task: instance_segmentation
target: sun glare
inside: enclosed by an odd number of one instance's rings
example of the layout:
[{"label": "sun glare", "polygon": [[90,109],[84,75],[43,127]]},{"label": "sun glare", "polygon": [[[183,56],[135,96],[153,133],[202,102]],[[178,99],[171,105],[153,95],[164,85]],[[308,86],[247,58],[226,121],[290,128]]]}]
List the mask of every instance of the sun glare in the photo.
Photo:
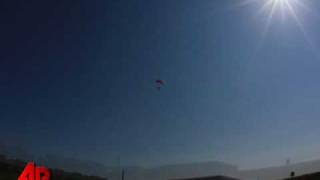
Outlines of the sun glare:
[{"label": "sun glare", "polygon": [[271,24],[275,25],[281,20],[284,25],[286,21],[290,22],[294,21],[306,40],[313,49],[315,48],[312,38],[308,34],[303,24],[304,24],[303,19],[306,14],[305,12],[309,13],[314,14],[314,12],[311,8],[308,0],[239,0],[240,4],[237,5],[241,7],[252,5],[254,4],[256,5],[252,7],[258,7],[257,13],[258,17],[263,17],[262,19],[265,23],[264,28],[262,34],[262,42],[263,42],[270,28]]},{"label": "sun glare", "polygon": [[281,18],[283,20],[290,18],[294,20],[301,29],[303,29],[302,20],[301,22],[300,12],[304,10],[310,11],[309,7],[306,4],[306,0],[241,0],[241,5],[239,6],[245,6],[253,3],[258,4],[259,7],[260,5],[260,9],[258,9],[258,14],[261,14],[266,15],[267,19],[266,26],[266,32],[269,27],[273,19],[277,19]]},{"label": "sun glare", "polygon": [[271,16],[272,16],[277,13],[281,13],[282,16],[290,14],[293,18],[297,18],[297,14],[298,6],[299,6],[302,4],[298,1],[300,0],[265,0],[265,1],[261,9],[261,11],[265,11],[270,14],[268,15]]},{"label": "sun glare", "polygon": [[265,12],[267,15],[267,20],[266,25],[264,30],[264,34],[267,32],[270,26],[272,20],[276,18],[282,18],[282,20],[286,20],[286,17],[293,19],[296,23],[305,36],[306,37],[308,36],[307,35],[300,17],[299,15],[300,11],[305,10],[310,10],[306,4],[300,0],[262,0],[263,2],[260,12]]},{"label": "sun glare", "polygon": [[261,14],[266,14],[268,18],[268,22],[269,21],[274,18],[281,18],[284,20],[288,17],[292,18],[296,21],[297,21],[300,26],[301,22],[299,17],[299,13],[304,10],[310,11],[309,7],[306,4],[306,0],[241,0],[240,2],[240,6],[244,6],[252,4],[257,4],[260,8],[258,9],[258,13]]}]

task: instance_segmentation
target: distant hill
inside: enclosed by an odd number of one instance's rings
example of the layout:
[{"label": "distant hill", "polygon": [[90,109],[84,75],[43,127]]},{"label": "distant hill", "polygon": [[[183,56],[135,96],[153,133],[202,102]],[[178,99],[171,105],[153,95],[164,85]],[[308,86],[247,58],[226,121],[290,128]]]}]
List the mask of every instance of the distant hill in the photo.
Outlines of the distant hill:
[{"label": "distant hill", "polygon": [[174,180],[240,180],[235,178],[223,176],[208,176],[206,177],[196,177],[192,178],[180,179],[171,179]]},{"label": "distant hill", "polygon": [[[0,141],[0,154],[4,154],[11,159],[18,159],[26,161],[33,160],[42,165],[55,169],[62,169],[67,172],[78,172],[87,175],[93,175],[101,177],[105,177],[109,180],[119,180],[121,177],[121,169],[125,169],[125,179],[136,180],[164,180],[178,178],[203,177],[204,176],[216,176],[218,175],[234,177],[246,180],[276,180],[288,178],[290,176],[290,172],[295,171],[296,176],[318,172],[320,172],[320,160],[309,161],[295,164],[247,170],[239,170],[237,166],[223,162],[213,161],[194,163],[190,163],[166,165],[155,167],[145,167],[137,166],[123,167],[107,166],[101,163],[73,158],[69,158],[56,155],[35,156],[22,148],[6,145]],[[1,175],[0,180],[2,180]]]},{"label": "distant hill", "polygon": [[52,168],[63,169],[67,171],[74,172],[81,172],[82,174],[91,175],[95,175],[103,177],[107,177],[105,176],[112,171],[114,171],[114,168],[105,166],[104,164],[101,164],[93,161],[81,160],[73,158],[68,158],[60,156],[52,155],[45,155],[45,156],[37,158],[37,162],[41,164],[43,164]]},{"label": "distant hill", "polygon": [[292,178],[288,178],[284,180],[319,180],[320,178],[320,172],[316,173],[308,174]]},{"label": "distant hill", "polygon": [[262,180],[283,179],[290,177],[290,172],[294,171],[296,176],[318,172],[320,171],[320,160],[313,160],[315,161],[310,161],[304,162],[288,165],[280,166],[265,168],[251,170],[247,170],[239,171],[239,175],[236,177],[240,177],[241,179],[252,180],[258,180],[256,179]]},{"label": "distant hill", "polygon": [[[238,170],[236,166],[229,164],[221,162],[215,161],[210,162],[190,163],[183,164],[165,165],[157,167],[150,168],[134,167],[124,167],[125,173],[125,177],[131,180],[159,180],[178,179],[193,177],[201,177],[206,176],[221,175],[232,176],[237,174]],[[113,171],[105,176],[110,180],[119,180],[119,176],[120,172],[118,171]]]},{"label": "distant hill", "polygon": [[161,166],[156,168],[150,169],[150,172],[155,176],[161,176],[166,179],[178,178],[199,177],[217,175],[223,175],[230,176],[235,175],[238,171],[238,167],[227,163],[215,161],[210,161],[210,162],[188,163],[184,164],[180,164]]}]

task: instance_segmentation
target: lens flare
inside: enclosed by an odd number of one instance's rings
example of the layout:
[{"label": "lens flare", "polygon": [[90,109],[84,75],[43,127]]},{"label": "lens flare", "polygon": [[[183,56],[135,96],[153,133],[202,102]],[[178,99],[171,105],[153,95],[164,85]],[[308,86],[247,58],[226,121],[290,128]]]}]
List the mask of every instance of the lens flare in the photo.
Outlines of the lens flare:
[{"label": "lens flare", "polygon": [[[258,9],[258,13],[261,14],[266,14],[267,16],[267,26],[269,26],[273,18],[278,18],[282,17],[284,20],[285,18],[284,17],[289,16],[295,20],[299,26],[302,26],[302,23],[299,17],[299,11],[305,10],[310,11],[310,8],[305,4],[306,0],[302,1],[303,0],[241,0],[240,2],[240,6],[244,6],[252,4],[257,4],[261,7]],[[278,16],[281,15],[280,17],[276,17],[274,16]]]},{"label": "lens flare", "polygon": [[312,48],[312,49],[316,49],[314,44],[312,40],[308,34],[303,24],[302,18],[305,13],[303,12],[307,12],[313,14],[315,14],[314,13],[308,4],[308,0],[239,0],[238,3],[239,1],[238,7],[244,7],[253,4],[257,5],[258,9],[257,12],[260,16],[261,15],[265,16],[265,22],[266,20],[262,34],[262,42],[264,41],[265,37],[269,30],[272,22],[274,21],[272,20],[282,19],[283,23],[286,20],[293,20],[302,33],[304,37],[307,42]]},{"label": "lens flare", "polygon": [[284,17],[288,16],[294,20],[305,38],[308,43],[313,47],[314,47],[314,45],[306,30],[300,17],[298,13],[304,10],[310,11],[310,10],[306,4],[305,5],[306,1],[302,2],[302,0],[265,0],[265,1],[261,9],[261,11],[266,11],[268,15],[267,21],[264,30],[263,35],[263,39],[269,30],[272,20],[277,17],[274,17],[280,13],[283,20],[285,19]]}]

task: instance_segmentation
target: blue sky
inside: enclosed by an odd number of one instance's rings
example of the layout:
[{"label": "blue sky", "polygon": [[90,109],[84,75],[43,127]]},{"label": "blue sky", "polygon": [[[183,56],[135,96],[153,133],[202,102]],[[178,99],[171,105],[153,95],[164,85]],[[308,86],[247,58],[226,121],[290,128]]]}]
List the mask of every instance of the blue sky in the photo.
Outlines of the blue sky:
[{"label": "blue sky", "polygon": [[[119,1],[37,2],[24,2],[4,1],[1,6],[1,59],[0,70],[1,117],[0,135],[7,142],[20,144],[35,153],[43,154],[50,153],[84,159],[90,159],[112,165],[116,164],[119,155],[123,164],[153,165],[185,162],[219,160],[230,162],[248,168],[252,167],[284,164],[287,158],[297,161],[316,158],[320,147],[315,143],[319,138],[319,121],[320,85],[318,81],[320,64],[317,45],[319,38],[318,33],[320,28],[316,12],[299,11],[305,34],[290,15],[284,19],[280,18],[279,12],[275,13],[267,32],[263,35],[269,12],[258,13],[262,3],[254,3],[243,6],[237,6],[240,1],[231,0],[135,1]],[[167,82],[160,92],[156,90],[154,81],[160,78]],[[306,0],[315,10],[320,4]]]}]

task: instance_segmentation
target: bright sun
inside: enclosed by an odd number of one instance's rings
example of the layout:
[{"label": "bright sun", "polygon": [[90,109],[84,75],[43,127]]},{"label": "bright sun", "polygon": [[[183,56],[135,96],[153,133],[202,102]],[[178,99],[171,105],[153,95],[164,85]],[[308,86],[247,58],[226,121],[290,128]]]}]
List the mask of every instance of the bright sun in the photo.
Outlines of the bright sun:
[{"label": "bright sun", "polygon": [[271,25],[273,20],[281,19],[283,21],[290,20],[289,23],[292,20],[296,23],[305,38],[310,45],[313,46],[313,43],[306,30],[303,24],[304,24],[302,20],[306,18],[301,17],[307,14],[305,12],[314,14],[314,12],[311,7],[310,0],[239,0],[240,4],[238,5],[241,7],[253,4],[257,5],[258,9],[257,13],[261,15],[265,16],[266,20],[265,26],[262,35],[262,39],[264,39],[269,30],[270,26]]},{"label": "bright sun", "polygon": [[306,3],[307,0],[241,0],[241,6],[243,6],[251,4],[259,4],[257,5],[261,7],[258,11],[258,13],[267,15],[267,21],[266,28],[268,28],[271,23],[272,19],[277,18],[277,19],[282,17],[283,21],[287,17],[293,19],[301,29],[302,27],[302,23],[299,16],[300,16],[300,12],[303,10],[310,10]]},{"label": "bright sun", "polygon": [[281,14],[282,19],[284,19],[288,16],[292,18],[297,24],[304,34],[305,32],[303,25],[299,16],[299,11],[308,9],[308,8],[305,3],[302,2],[302,0],[262,0],[263,2],[262,9],[261,7],[261,12],[266,12],[268,15],[267,23],[265,29],[267,31],[273,18],[275,18],[274,16]]},{"label": "bright sun", "polygon": [[242,4],[241,2],[242,5],[246,5],[254,3],[260,4],[261,8],[259,11],[261,14],[261,12],[265,12],[271,17],[272,17],[276,14],[282,14],[283,16],[288,15],[289,15],[297,20],[298,16],[298,11],[302,9],[308,9],[308,8],[305,3],[306,0],[241,0]]},{"label": "bright sun", "polygon": [[297,15],[297,6],[301,5],[302,4],[298,1],[300,0],[265,0],[264,4],[262,8],[262,10],[267,11],[269,11],[270,14],[269,15],[273,16],[273,15],[276,11],[280,11],[282,14],[283,15],[288,13],[292,15],[295,19]]}]

